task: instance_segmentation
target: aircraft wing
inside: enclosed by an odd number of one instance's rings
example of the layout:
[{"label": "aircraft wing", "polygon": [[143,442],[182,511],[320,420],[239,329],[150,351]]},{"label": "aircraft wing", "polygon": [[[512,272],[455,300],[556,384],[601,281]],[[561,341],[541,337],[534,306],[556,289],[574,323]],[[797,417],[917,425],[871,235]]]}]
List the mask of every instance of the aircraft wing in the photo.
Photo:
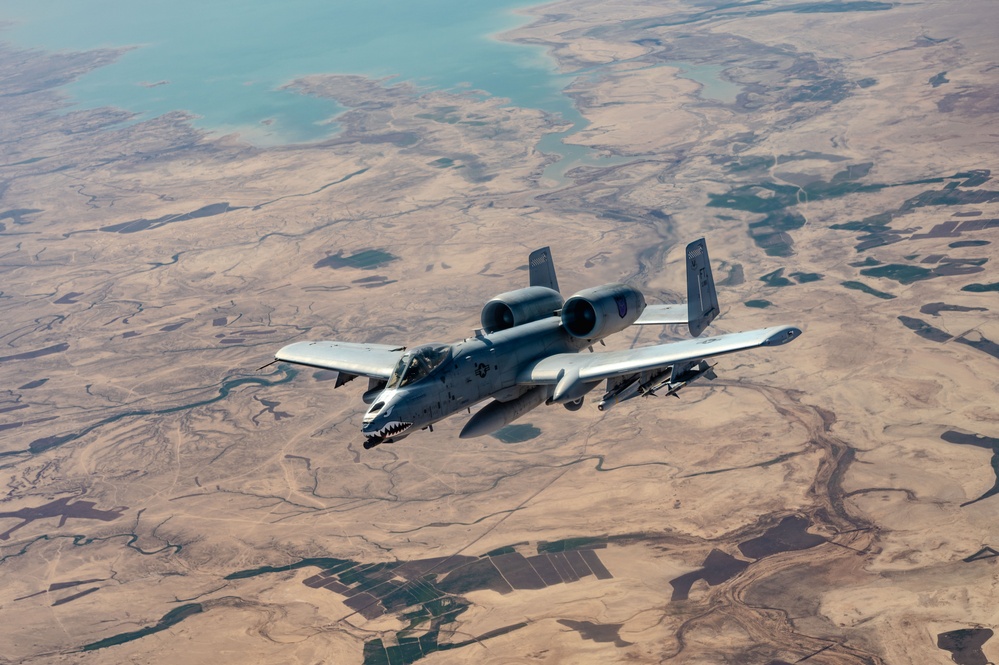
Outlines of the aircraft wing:
[{"label": "aircraft wing", "polygon": [[334,370],[344,374],[364,376],[377,379],[388,379],[404,352],[405,347],[387,345],[322,341],[292,343],[282,348],[275,355],[276,360],[325,369]]},{"label": "aircraft wing", "polygon": [[705,338],[692,339],[661,345],[627,350],[592,353],[564,353],[543,358],[529,365],[518,374],[518,383],[538,385],[549,384],[559,384],[565,380],[572,383],[588,383],[665,367],[678,363],[697,360],[758,347],[782,345],[796,338],[802,331],[792,326],[780,326]]}]

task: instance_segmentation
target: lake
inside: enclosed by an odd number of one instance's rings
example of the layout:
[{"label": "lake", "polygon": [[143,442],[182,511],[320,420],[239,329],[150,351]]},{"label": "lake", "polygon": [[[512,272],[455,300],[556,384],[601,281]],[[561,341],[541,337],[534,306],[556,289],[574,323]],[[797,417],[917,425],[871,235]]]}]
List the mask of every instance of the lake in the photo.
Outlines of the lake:
[{"label": "lake", "polygon": [[337,131],[327,121],[340,110],[334,102],[280,90],[281,86],[298,77],[318,73],[361,74],[377,78],[395,76],[425,87],[444,89],[477,88],[525,107],[572,114],[572,102],[560,92],[568,82],[557,74],[554,63],[541,48],[500,41],[492,36],[531,20],[514,10],[538,3],[513,0],[473,3],[456,0],[369,0],[362,3],[339,0],[287,0],[281,3],[240,0],[141,2],[118,0],[6,0],[0,10],[0,21],[9,22],[0,38],[15,45],[58,50],[83,50],[101,47],[135,47],[114,64],[89,73],[64,89],[79,107],[115,106],[142,114],[143,119],[180,109],[197,115],[196,126],[222,132],[238,131],[260,146],[319,140]]},{"label": "lake", "polygon": [[[521,107],[541,109],[558,115],[574,125],[570,131],[546,135],[538,149],[562,157],[546,171],[546,176],[559,183],[567,169],[584,164],[609,165],[621,159],[602,159],[590,148],[562,144],[562,139],[588,125],[562,90],[573,80],[560,72],[542,47],[501,41],[495,36],[532,20],[516,10],[540,4],[526,0],[494,0],[485,4],[458,0],[370,0],[362,3],[339,0],[287,0],[282,3],[240,0],[132,2],[123,0],[6,0],[0,10],[0,38],[17,46],[61,50],[84,50],[102,47],[132,47],[115,63],[91,72],[63,88],[75,107],[113,106],[136,112],[141,120],[179,109],[194,114],[197,128],[222,133],[239,132],[243,138],[261,146],[318,141],[337,133],[334,117],[342,110],[335,102],[280,89],[300,76],[322,73],[360,74],[375,78],[396,77],[427,88],[451,90],[477,89]],[[701,72],[698,80],[709,85],[717,72]]]}]

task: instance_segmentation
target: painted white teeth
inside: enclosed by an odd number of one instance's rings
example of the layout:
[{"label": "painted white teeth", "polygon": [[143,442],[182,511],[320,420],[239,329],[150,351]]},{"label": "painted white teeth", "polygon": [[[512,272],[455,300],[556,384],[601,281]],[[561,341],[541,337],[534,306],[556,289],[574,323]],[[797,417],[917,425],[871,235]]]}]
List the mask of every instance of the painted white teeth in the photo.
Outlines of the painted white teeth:
[{"label": "painted white teeth", "polygon": [[375,436],[384,437],[396,435],[408,429],[412,426],[412,423],[404,422],[392,422],[377,432]]}]

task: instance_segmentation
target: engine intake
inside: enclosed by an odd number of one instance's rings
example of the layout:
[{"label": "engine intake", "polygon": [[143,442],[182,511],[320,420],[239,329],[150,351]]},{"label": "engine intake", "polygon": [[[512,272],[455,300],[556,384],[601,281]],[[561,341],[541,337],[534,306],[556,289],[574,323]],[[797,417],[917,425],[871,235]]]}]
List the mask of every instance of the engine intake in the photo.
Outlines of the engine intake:
[{"label": "engine intake", "polygon": [[632,324],[639,317],[646,306],[643,294],[632,287],[622,284],[608,284],[578,292],[565,301],[561,315],[562,323],[567,332],[574,337],[584,339],[598,339],[623,330]]},{"label": "engine intake", "polygon": [[483,330],[488,333],[504,330],[552,316],[563,304],[563,297],[556,291],[545,287],[533,286],[497,295],[484,306],[480,319]]}]

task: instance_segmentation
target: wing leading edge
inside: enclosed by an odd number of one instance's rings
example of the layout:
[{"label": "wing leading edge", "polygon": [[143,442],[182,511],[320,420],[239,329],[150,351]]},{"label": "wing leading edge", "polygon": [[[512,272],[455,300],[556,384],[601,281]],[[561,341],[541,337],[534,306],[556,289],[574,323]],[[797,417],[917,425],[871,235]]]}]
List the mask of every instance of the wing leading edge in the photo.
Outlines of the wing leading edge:
[{"label": "wing leading edge", "polygon": [[282,348],[274,355],[277,360],[313,367],[338,371],[345,374],[365,376],[369,378],[387,380],[404,352],[405,347],[387,345],[321,341],[293,343]]},{"label": "wing leading edge", "polygon": [[543,358],[528,366],[518,374],[518,384],[545,385],[557,384],[566,376],[572,376],[576,381],[589,383],[611,378],[662,368],[679,363],[694,361],[763,346],[776,346],[790,342],[802,333],[798,328],[791,326],[780,326],[699,339],[692,339],[668,344],[621,351],[611,351],[588,354],[576,353],[564,353]]}]

